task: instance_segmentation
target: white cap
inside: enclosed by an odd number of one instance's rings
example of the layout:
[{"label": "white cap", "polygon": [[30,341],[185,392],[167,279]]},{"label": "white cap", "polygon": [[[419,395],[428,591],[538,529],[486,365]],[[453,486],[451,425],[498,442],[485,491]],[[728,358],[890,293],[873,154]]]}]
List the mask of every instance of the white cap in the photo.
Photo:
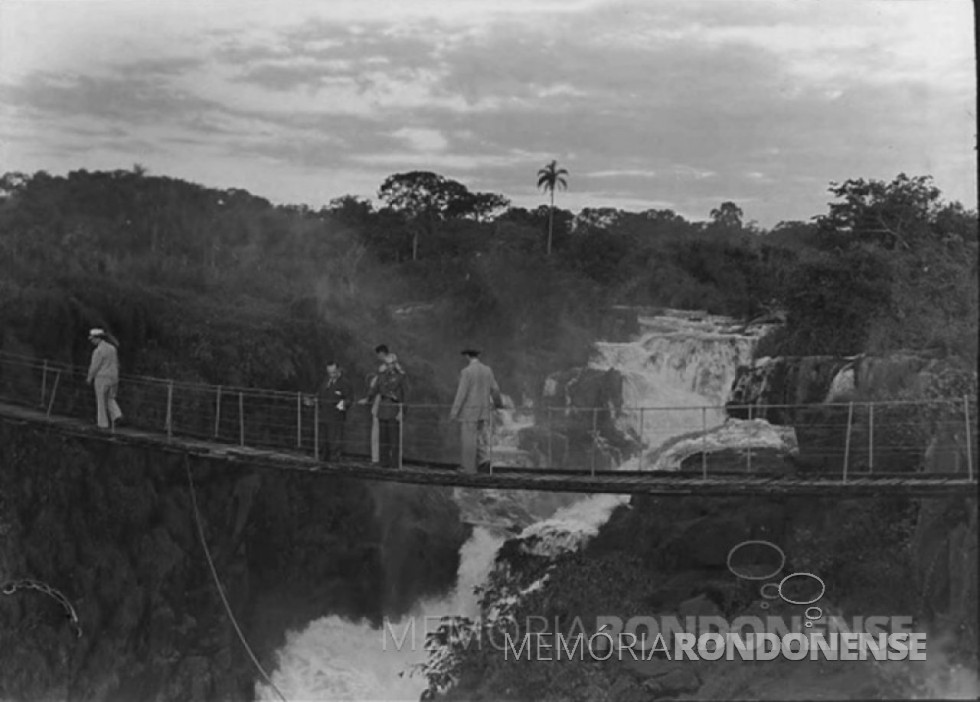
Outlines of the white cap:
[{"label": "white cap", "polygon": [[97,337],[101,338],[105,336],[105,331],[100,328],[92,328],[89,333],[89,338]]}]

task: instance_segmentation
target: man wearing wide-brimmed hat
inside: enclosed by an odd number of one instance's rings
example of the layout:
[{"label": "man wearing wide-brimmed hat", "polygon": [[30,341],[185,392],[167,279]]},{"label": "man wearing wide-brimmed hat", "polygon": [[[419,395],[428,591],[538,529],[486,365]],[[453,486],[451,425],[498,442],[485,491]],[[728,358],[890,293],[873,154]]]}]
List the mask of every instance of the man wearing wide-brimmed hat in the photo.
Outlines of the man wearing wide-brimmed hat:
[{"label": "man wearing wide-brimmed hat", "polygon": [[89,333],[89,339],[94,348],[86,382],[94,386],[97,404],[97,422],[99,427],[106,429],[113,428],[122,417],[122,413],[116,399],[119,377],[119,366],[116,346],[110,342],[110,337],[102,328],[92,328]]},{"label": "man wearing wide-brimmed hat", "polygon": [[461,353],[469,359],[468,365],[461,371],[456,397],[450,413],[450,420],[459,421],[461,442],[461,465],[464,472],[476,474],[478,467],[482,471],[489,471],[491,459],[492,422],[494,410],[501,407],[501,397],[499,387],[495,379],[492,369],[479,361],[480,351],[469,347]]}]

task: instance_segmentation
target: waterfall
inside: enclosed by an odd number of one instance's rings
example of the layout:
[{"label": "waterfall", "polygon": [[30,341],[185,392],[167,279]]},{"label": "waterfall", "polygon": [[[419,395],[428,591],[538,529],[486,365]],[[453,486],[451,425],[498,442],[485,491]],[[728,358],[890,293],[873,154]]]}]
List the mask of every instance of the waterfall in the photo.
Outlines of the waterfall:
[{"label": "waterfall", "polygon": [[[702,405],[716,406],[704,420],[715,426],[724,421],[724,407],[738,366],[749,362],[755,343],[767,328],[745,328],[731,319],[692,312],[669,310],[661,314],[641,318],[641,335],[630,343],[598,343],[591,367],[601,370],[616,369],[624,376],[622,428],[631,428],[642,438],[647,450],[654,450],[675,436],[702,429]],[[474,588],[484,581],[506,536],[518,532],[538,555],[552,556],[579,548],[598,531],[615,508],[627,501],[627,496],[599,495],[589,497],[510,491],[457,489],[454,494],[465,520],[477,526],[462,550],[456,590],[443,599],[418,603],[412,617],[457,615],[479,617]],[[396,651],[383,646],[385,632],[335,617],[326,617],[311,623],[305,631],[289,634],[272,678],[290,700],[418,700],[427,681],[398,674],[426,659],[422,640]],[[508,405],[493,450],[498,465],[526,465],[516,442],[520,429],[531,425],[533,413]],[[275,700],[274,692],[264,685],[256,684],[258,699]],[[638,412],[630,409],[641,407],[670,407],[676,409]]]},{"label": "waterfall", "polygon": [[[411,667],[426,660],[424,635],[426,619],[452,614],[476,618],[479,613],[474,588],[485,581],[503,538],[477,527],[462,549],[456,590],[445,598],[423,601],[408,616],[381,629],[331,616],[316,620],[302,632],[290,632],[284,647],[278,652],[278,666],[272,680],[290,702],[382,700],[408,700],[415,702],[427,687],[425,678],[406,674]],[[256,686],[256,698],[266,701],[280,700],[274,690],[259,682]],[[413,618],[417,624],[405,640],[400,638]],[[397,646],[390,632],[397,634],[402,646]]]},{"label": "waterfall", "polygon": [[[704,432],[720,425],[726,420],[724,405],[728,400],[739,366],[750,365],[755,344],[771,327],[765,326],[746,327],[724,317],[669,310],[663,315],[640,318],[641,335],[638,340],[627,343],[600,343],[590,365],[597,370],[617,369],[623,377],[623,411],[617,421],[619,430],[639,436],[644,444],[644,454],[653,451],[674,437],[686,434]],[[642,454],[623,467],[642,469]]]}]

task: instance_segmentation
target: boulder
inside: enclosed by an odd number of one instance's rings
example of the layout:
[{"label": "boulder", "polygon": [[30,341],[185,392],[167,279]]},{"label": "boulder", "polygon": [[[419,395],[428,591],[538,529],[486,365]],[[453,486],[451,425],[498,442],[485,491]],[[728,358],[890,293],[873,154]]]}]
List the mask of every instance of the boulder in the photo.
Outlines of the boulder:
[{"label": "boulder", "polygon": [[750,420],[729,419],[725,423],[706,432],[694,432],[671,439],[658,449],[645,457],[644,470],[676,471],[684,468],[700,470],[701,454],[706,453],[716,466],[725,465],[713,455],[725,452],[732,461],[730,468],[741,469],[747,465],[745,458],[746,452],[751,451],[754,457],[763,458],[769,466],[784,470],[789,469],[782,459],[796,455],[798,448],[794,428],[774,425],[762,419]]},{"label": "boulder", "polygon": [[613,468],[637,452],[640,445],[637,437],[626,435],[617,423],[623,408],[623,376],[615,369],[576,368],[553,374],[546,380],[542,395],[542,402],[536,413],[535,426],[521,431],[519,447],[535,458],[536,464],[570,468],[594,468],[601,470]]},{"label": "boulder", "polygon": [[[727,410],[730,416],[744,419],[760,417],[777,424],[792,424],[795,415],[794,406],[824,403],[839,372],[853,362],[853,358],[826,356],[808,356],[804,357],[759,358],[750,365],[739,368],[731,389]],[[771,407],[774,405],[783,405],[789,407]]]},{"label": "boulder", "polygon": [[622,406],[623,377],[620,372],[614,369],[602,370],[590,368],[576,368],[553,374],[546,380],[543,395],[545,407],[576,408],[590,409],[598,407],[603,408],[610,405],[619,410]]},{"label": "boulder", "polygon": [[701,685],[701,681],[689,664],[674,662],[648,661],[646,665],[640,663],[630,664],[632,668],[642,675],[650,676],[642,684],[643,688],[651,695],[650,699],[657,699],[678,694],[697,692]]},{"label": "boulder", "polygon": [[690,598],[680,603],[677,608],[677,613],[679,617],[695,617],[718,616],[722,616],[722,611],[715,602],[702,593],[696,597]]}]

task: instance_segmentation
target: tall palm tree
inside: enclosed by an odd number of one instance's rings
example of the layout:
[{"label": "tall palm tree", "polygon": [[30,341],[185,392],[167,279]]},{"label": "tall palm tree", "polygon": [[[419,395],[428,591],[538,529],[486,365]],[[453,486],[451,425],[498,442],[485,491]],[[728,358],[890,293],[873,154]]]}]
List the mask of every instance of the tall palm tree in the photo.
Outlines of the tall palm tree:
[{"label": "tall palm tree", "polygon": [[546,190],[550,195],[549,224],[546,254],[550,257],[552,248],[554,208],[554,193],[557,185],[561,190],[567,188],[567,182],[564,176],[568,175],[568,171],[563,168],[558,169],[556,160],[553,160],[538,171],[538,177],[537,186]]}]

